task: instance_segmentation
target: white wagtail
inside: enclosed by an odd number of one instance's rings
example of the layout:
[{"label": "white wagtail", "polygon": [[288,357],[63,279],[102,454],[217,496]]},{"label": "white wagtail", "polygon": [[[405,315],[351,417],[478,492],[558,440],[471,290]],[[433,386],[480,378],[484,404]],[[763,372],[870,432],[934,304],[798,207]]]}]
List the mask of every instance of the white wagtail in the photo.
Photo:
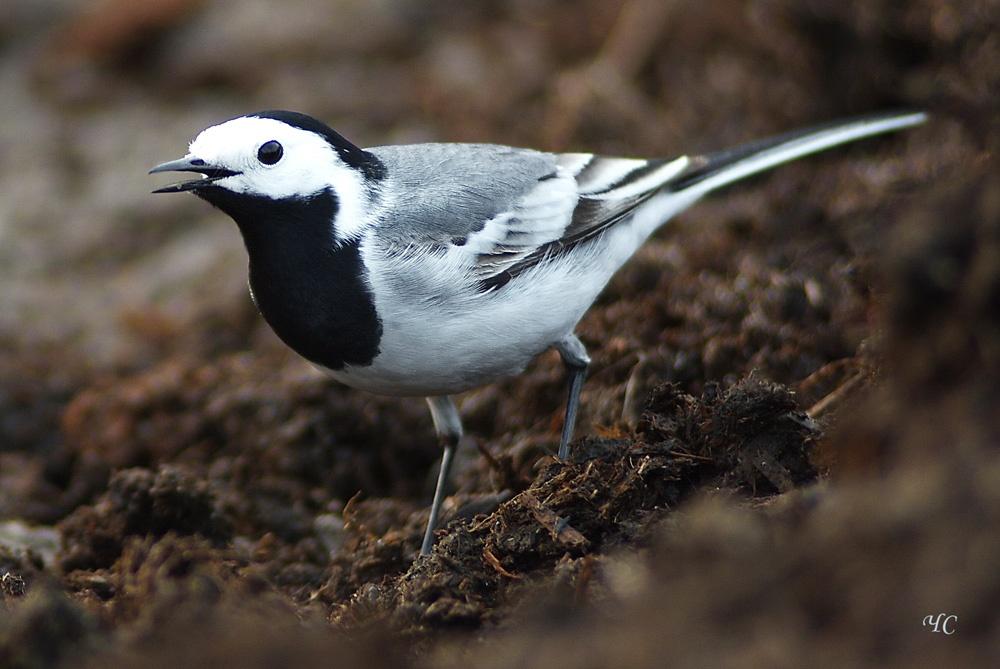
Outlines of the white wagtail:
[{"label": "white wagtail", "polygon": [[288,346],[347,385],[375,393],[426,397],[444,455],[421,553],[429,553],[454,452],[463,428],[451,395],[521,372],[539,353],[554,346],[568,370],[569,392],[558,456],[566,459],[589,357],[573,329],[606,284],[652,232],[710,191],[799,157],[855,140],[916,125],[926,120],[923,113],[889,113],[844,121],[759,141],[722,152],[665,159],[628,159],[581,153],[548,153],[499,145],[434,143],[361,149],[318,120],[290,111],[266,111],[233,119],[200,132],[184,158],[159,165],[150,172],[182,171],[203,176],[159,189],[153,192],[192,192],[235,219],[248,250],[250,292],[265,320]]}]

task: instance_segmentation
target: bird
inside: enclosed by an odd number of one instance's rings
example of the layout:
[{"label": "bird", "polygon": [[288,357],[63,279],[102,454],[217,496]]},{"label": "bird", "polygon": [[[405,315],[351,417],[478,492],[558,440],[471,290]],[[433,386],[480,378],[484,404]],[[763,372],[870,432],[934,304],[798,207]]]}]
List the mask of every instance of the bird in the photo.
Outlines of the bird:
[{"label": "bird", "polygon": [[575,327],[612,277],[655,230],[711,192],[784,163],[845,143],[918,125],[928,118],[923,111],[884,112],[806,128],[712,153],[650,159],[549,152],[492,144],[430,143],[359,148],[323,122],[297,111],[267,110],[230,119],[199,132],[183,158],[159,164],[149,172],[192,172],[199,177],[158,188],[153,193],[191,192],[235,220],[247,250],[250,294],[263,318],[286,345],[345,385],[376,394],[425,397],[443,453],[420,555],[431,553],[450,468],[464,429],[453,395],[520,373],[539,354],[554,347],[567,371],[567,399],[557,458],[567,460],[589,358]]}]

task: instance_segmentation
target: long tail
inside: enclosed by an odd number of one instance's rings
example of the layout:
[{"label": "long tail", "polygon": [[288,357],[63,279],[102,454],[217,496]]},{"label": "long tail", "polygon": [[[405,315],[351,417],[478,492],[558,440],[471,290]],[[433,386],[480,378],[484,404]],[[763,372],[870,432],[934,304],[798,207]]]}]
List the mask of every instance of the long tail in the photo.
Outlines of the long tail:
[{"label": "long tail", "polygon": [[792,132],[748,143],[735,148],[701,156],[692,156],[687,167],[664,185],[670,190],[676,192],[686,191],[695,198],[734,182],[804,156],[867,137],[895,131],[921,124],[928,119],[924,112],[890,112],[844,120]]}]

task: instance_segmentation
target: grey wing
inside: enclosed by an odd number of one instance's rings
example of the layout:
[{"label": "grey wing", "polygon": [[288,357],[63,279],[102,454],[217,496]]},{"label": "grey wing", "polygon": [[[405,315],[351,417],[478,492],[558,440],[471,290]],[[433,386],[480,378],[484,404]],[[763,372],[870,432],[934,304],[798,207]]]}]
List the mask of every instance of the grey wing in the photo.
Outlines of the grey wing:
[{"label": "grey wing", "polygon": [[367,149],[385,164],[388,180],[387,187],[391,192],[391,213],[379,226],[379,240],[389,246],[464,243],[470,236],[482,230],[488,221],[513,208],[533,186],[556,170],[556,159],[550,154],[505,146],[478,144],[418,144]]},{"label": "grey wing", "polygon": [[432,144],[372,149],[387,167],[392,195],[392,215],[380,224],[379,241],[388,248],[403,251],[414,249],[457,250],[468,260],[468,271],[484,291],[496,288],[555,253],[594,236],[623,219],[687,165],[686,157],[674,161],[610,158],[584,154],[553,154],[489,145]]}]

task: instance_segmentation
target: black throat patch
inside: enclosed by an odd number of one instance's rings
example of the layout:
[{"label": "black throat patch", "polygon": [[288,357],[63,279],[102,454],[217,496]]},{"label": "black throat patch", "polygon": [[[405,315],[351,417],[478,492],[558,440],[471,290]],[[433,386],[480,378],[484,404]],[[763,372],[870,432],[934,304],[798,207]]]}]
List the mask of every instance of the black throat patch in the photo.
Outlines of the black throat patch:
[{"label": "black throat patch", "polygon": [[382,325],[378,317],[357,242],[338,245],[334,239],[333,222],[338,206],[336,195],[328,189],[310,198],[275,199],[235,193],[216,186],[197,190],[196,194],[232,217],[240,228],[248,252],[250,285],[258,309],[276,334],[291,348],[310,361],[334,370],[350,365],[369,365],[379,352]]}]

